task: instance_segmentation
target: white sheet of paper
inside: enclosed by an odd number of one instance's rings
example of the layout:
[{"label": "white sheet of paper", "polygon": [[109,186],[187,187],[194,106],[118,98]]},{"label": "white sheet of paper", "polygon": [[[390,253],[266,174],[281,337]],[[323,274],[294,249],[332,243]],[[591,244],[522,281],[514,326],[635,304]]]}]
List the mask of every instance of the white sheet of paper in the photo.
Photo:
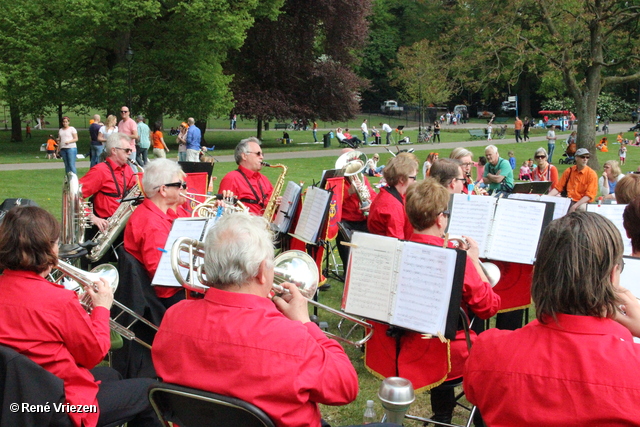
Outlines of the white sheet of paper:
[{"label": "white sheet of paper", "polygon": [[624,258],[625,266],[620,278],[620,285],[625,288],[631,291],[636,298],[640,298],[640,258],[636,258],[625,256]]},{"label": "white sheet of paper", "polygon": [[450,235],[459,236],[468,236],[473,238],[479,244],[479,254],[485,254],[489,232],[496,205],[496,198],[483,196],[457,194],[452,196],[453,200],[452,209],[447,231]]},{"label": "white sheet of paper", "polygon": [[631,255],[632,253],[631,239],[627,237],[626,231],[623,224],[623,212],[627,205],[609,204],[604,204],[599,206],[596,204],[587,204],[587,212],[594,212],[604,216],[612,222],[620,232],[624,246],[624,255]]}]

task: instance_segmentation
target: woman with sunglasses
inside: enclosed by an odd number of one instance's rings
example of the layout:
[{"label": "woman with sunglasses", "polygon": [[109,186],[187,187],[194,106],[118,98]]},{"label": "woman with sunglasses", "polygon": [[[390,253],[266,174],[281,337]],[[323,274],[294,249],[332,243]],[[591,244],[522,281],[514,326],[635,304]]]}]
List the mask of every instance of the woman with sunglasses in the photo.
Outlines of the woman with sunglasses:
[{"label": "woman with sunglasses", "polygon": [[547,152],[542,146],[536,150],[534,157],[537,165],[531,172],[532,177],[532,181],[549,181],[552,183],[551,188],[555,187],[558,181],[558,171],[556,167],[548,162]]},{"label": "woman with sunglasses", "polygon": [[65,173],[72,172],[77,175],[76,166],[77,146],[78,136],[77,131],[74,127],[70,126],[70,118],[66,116],[62,118],[62,128],[60,128],[58,137],[59,147],[59,152],[63,160],[65,167]]}]

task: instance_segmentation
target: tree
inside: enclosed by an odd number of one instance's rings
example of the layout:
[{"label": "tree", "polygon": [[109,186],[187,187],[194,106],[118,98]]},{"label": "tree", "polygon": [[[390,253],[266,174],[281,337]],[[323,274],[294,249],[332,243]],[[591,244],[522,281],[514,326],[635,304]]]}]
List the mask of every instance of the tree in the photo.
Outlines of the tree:
[{"label": "tree", "polygon": [[370,0],[320,0],[312,3],[302,0],[286,0],[276,21],[264,17],[257,20],[240,51],[231,57],[228,65],[229,73],[235,75],[232,85],[235,102],[234,112],[258,121],[257,135],[260,139],[262,122],[266,120],[298,118],[329,120],[344,120],[353,116],[359,111],[358,94],[366,85],[366,81],[356,75],[352,69],[358,59],[356,52],[364,43],[367,32],[366,17],[369,12]]},{"label": "tree", "polygon": [[[472,48],[482,48],[481,55],[494,61],[495,73],[520,73],[524,64],[529,64],[531,71],[540,75],[543,71],[561,77],[566,93],[574,100],[578,119],[578,146],[588,148],[592,154],[591,166],[595,169],[599,168],[595,146],[595,122],[598,97],[604,87],[640,80],[639,32],[640,4],[636,1],[606,0],[567,0],[560,2],[549,0],[519,0],[511,2],[479,0],[472,3],[460,3],[460,7],[468,11],[458,22],[458,29],[467,33],[463,43]],[[543,59],[545,68],[536,69]]]}]

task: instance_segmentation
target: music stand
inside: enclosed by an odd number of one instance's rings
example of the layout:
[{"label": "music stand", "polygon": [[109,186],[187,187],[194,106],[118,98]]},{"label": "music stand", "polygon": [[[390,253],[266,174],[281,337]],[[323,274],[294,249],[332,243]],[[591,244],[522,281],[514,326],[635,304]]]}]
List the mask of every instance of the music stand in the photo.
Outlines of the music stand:
[{"label": "music stand", "polygon": [[512,193],[537,194],[546,194],[550,188],[552,184],[550,181],[531,181],[533,182],[515,183]]},{"label": "music stand", "polygon": [[179,161],[178,163],[181,167],[184,172],[187,173],[205,172],[208,174],[208,178],[207,182],[211,181],[212,172],[214,167],[214,163],[204,162],[195,162]]}]

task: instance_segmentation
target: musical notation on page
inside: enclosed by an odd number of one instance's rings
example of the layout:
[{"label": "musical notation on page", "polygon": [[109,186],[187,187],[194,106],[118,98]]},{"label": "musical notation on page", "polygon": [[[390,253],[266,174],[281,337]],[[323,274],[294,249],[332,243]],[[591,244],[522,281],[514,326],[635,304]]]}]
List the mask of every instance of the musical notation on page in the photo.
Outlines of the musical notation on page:
[{"label": "musical notation on page", "polygon": [[588,212],[594,212],[606,217],[608,219],[613,223],[620,233],[624,244],[624,255],[632,255],[632,250],[631,239],[627,235],[623,223],[623,213],[627,205],[609,204],[604,205],[588,204],[587,209]]},{"label": "musical notation on page", "polygon": [[[492,245],[487,255],[490,259],[503,260],[507,259],[513,262],[531,264],[535,258],[538,242],[546,208],[545,203],[532,203],[509,199],[502,199],[497,207],[493,225],[494,229]],[[523,236],[526,236],[527,244],[523,244]]]},{"label": "musical notation on page", "polygon": [[295,231],[295,236],[301,240],[312,244],[316,243],[320,230],[322,226],[327,207],[330,201],[331,192],[315,187],[308,187],[302,209]]},{"label": "musical notation on page", "polygon": [[459,195],[457,194],[452,196],[449,210],[451,211],[447,232],[451,235],[460,236],[468,236],[474,239],[478,244],[480,253],[483,254],[486,250],[490,233],[491,223],[495,211],[496,199],[492,197]]}]

